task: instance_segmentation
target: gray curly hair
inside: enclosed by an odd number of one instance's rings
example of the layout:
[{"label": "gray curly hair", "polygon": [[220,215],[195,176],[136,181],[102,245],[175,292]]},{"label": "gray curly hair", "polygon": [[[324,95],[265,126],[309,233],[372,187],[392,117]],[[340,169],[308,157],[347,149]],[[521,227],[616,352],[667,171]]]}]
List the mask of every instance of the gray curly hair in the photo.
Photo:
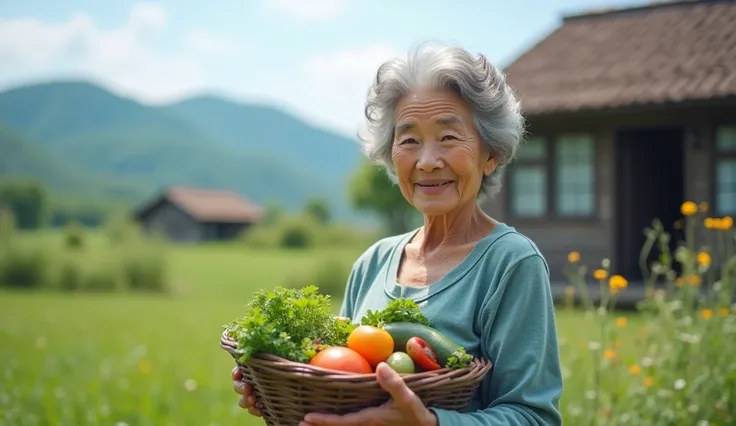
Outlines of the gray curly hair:
[{"label": "gray curly hair", "polygon": [[397,101],[416,87],[431,86],[451,90],[467,102],[475,113],[475,124],[483,142],[490,153],[496,158],[498,168],[489,176],[483,178],[478,196],[495,196],[500,189],[503,170],[514,157],[524,132],[524,121],[519,103],[500,70],[493,65],[480,53],[476,58],[464,49],[432,43],[422,43],[410,53],[406,60],[396,59],[387,61],[380,66],[369,92],[365,108],[365,115],[367,122],[367,133],[359,137],[365,154],[369,160],[384,166],[392,182],[397,182],[392,160],[392,149],[394,134],[394,112]]}]

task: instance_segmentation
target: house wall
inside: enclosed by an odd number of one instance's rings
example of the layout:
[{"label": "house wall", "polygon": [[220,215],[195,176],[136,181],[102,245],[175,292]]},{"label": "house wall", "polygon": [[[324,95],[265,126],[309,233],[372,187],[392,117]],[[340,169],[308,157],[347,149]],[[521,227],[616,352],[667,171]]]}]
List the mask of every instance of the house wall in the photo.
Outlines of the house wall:
[{"label": "house wall", "polygon": [[162,231],[167,237],[173,241],[182,242],[196,242],[201,240],[203,236],[202,229],[199,223],[173,204],[166,202],[161,203],[148,214],[143,221],[145,229]]},{"label": "house wall", "polygon": [[529,118],[529,131],[532,135],[563,132],[586,132],[593,135],[596,141],[595,160],[596,216],[589,220],[574,221],[550,219],[527,221],[512,217],[507,211],[508,197],[508,187],[504,176],[504,187],[495,199],[485,202],[485,210],[494,217],[516,227],[521,232],[528,236],[538,245],[550,264],[552,281],[558,283],[564,281],[563,269],[567,262],[567,254],[573,250],[581,252],[584,262],[593,268],[604,258],[610,258],[615,263],[615,238],[616,234],[615,215],[617,182],[614,167],[615,131],[627,127],[645,127],[667,125],[677,125],[695,129],[699,136],[699,145],[685,144],[685,194],[687,199],[697,202],[706,202],[714,206],[714,135],[717,124],[736,122],[736,105],[732,104],[727,106],[695,107],[632,111],[603,114],[579,114],[541,118]]}]

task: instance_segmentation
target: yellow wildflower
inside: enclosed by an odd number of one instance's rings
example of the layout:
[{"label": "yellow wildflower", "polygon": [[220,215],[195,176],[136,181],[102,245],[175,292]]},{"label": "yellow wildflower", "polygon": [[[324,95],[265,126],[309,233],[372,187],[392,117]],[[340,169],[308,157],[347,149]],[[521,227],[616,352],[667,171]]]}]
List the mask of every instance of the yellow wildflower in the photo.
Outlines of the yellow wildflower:
[{"label": "yellow wildflower", "polygon": [[704,227],[707,229],[716,229],[716,219],[714,218],[709,217],[704,219]]},{"label": "yellow wildflower", "polygon": [[729,216],[727,216],[721,219],[720,228],[722,230],[729,230],[732,228],[733,224],[733,219]]},{"label": "yellow wildflower", "polygon": [[639,365],[635,364],[629,367],[629,370],[630,374],[635,375],[639,375],[641,372],[641,368]]},{"label": "yellow wildflower", "polygon": [[690,274],[688,277],[688,281],[690,285],[695,286],[699,286],[702,282],[702,278],[698,275],[694,274]]},{"label": "yellow wildflower", "polygon": [[581,256],[579,252],[575,251],[571,251],[568,255],[568,262],[571,263],[576,263],[580,260]]},{"label": "yellow wildflower", "polygon": [[709,210],[709,206],[707,202],[702,202],[699,204],[699,208],[701,212],[706,212]]},{"label": "yellow wildflower", "polygon": [[609,288],[611,292],[615,294],[620,290],[627,288],[628,282],[623,276],[619,275],[612,275],[609,279]]},{"label": "yellow wildflower", "polygon": [[616,357],[616,352],[615,351],[611,349],[608,349],[604,351],[604,356],[603,354],[604,359],[609,360],[610,360]]},{"label": "yellow wildflower", "polygon": [[596,269],[593,274],[594,278],[597,280],[605,280],[608,276],[608,274],[606,270],[602,269]]},{"label": "yellow wildflower", "polygon": [[681,213],[686,216],[690,216],[694,215],[697,211],[698,209],[697,205],[693,202],[691,201],[687,201],[681,204]]},{"label": "yellow wildflower", "polygon": [[625,327],[627,323],[627,317],[623,316],[621,316],[616,319],[616,325],[621,328]]},{"label": "yellow wildflower", "polygon": [[729,310],[730,309],[723,307],[719,309],[719,314],[721,317],[725,317],[729,315]]},{"label": "yellow wildflower", "polygon": [[710,265],[712,260],[710,254],[706,252],[699,252],[697,256],[697,260],[698,264],[705,266],[709,266]]},{"label": "yellow wildflower", "polygon": [[645,387],[650,387],[654,384],[654,380],[652,377],[648,376],[646,378],[645,376],[643,383]]},{"label": "yellow wildflower", "polygon": [[708,320],[712,317],[712,313],[713,314],[711,309],[702,309],[701,311],[701,315],[704,319]]},{"label": "yellow wildflower", "polygon": [[138,365],[138,367],[139,371],[143,374],[148,374],[151,370],[151,366],[149,362],[145,360],[141,360]]}]

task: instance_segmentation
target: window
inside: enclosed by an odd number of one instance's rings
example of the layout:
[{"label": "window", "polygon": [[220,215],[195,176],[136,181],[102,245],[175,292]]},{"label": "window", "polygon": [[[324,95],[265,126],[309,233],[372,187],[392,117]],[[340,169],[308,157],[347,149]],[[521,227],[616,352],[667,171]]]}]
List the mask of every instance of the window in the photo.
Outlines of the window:
[{"label": "window", "polygon": [[520,217],[540,217],[546,215],[547,205],[547,168],[545,163],[546,157],[546,143],[541,139],[529,139],[522,146],[517,155],[516,163],[511,171],[511,185],[514,195],[511,199],[511,208],[514,215]]},{"label": "window", "polygon": [[509,170],[509,213],[514,217],[520,218],[569,217],[589,217],[595,214],[595,205],[594,140],[591,136],[583,134],[566,134],[553,138],[547,139],[539,137],[527,140],[519,150],[516,160]]},{"label": "window", "polygon": [[736,215],[736,125],[734,126],[723,126],[718,129],[716,135],[716,142],[717,158],[715,178],[715,187],[716,205],[719,215]]},{"label": "window", "polygon": [[556,206],[556,215],[561,216],[588,216],[594,213],[595,192],[594,187],[594,171],[593,140],[586,135],[567,135],[559,138],[556,142],[555,169],[556,177],[555,183]]}]

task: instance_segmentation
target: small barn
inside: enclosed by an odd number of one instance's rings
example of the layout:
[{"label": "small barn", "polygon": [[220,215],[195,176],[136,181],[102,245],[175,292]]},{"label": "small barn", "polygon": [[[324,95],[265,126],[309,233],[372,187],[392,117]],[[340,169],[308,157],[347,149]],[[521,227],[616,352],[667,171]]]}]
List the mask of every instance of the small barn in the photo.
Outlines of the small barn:
[{"label": "small barn", "polygon": [[221,190],[181,187],[173,187],[165,190],[156,197],[143,205],[134,212],[135,219],[148,231],[156,230],[163,233],[170,241],[183,242],[195,242],[228,240],[237,236],[248,227],[260,221],[264,216],[264,209],[234,192]]},{"label": "small barn", "polygon": [[736,2],[719,0],[661,2],[635,7],[565,16],[560,26],[521,55],[505,69],[508,81],[520,97],[529,132],[515,162],[506,171],[502,193],[486,207],[491,214],[515,226],[535,241],[550,262],[553,283],[565,283],[563,271],[568,251],[580,251],[589,263],[609,257],[613,270],[626,276],[634,289],[642,278],[638,259],[644,240],[643,229],[658,217],[671,232],[680,215],[679,207],[684,200],[709,203],[712,216],[736,215]]}]

